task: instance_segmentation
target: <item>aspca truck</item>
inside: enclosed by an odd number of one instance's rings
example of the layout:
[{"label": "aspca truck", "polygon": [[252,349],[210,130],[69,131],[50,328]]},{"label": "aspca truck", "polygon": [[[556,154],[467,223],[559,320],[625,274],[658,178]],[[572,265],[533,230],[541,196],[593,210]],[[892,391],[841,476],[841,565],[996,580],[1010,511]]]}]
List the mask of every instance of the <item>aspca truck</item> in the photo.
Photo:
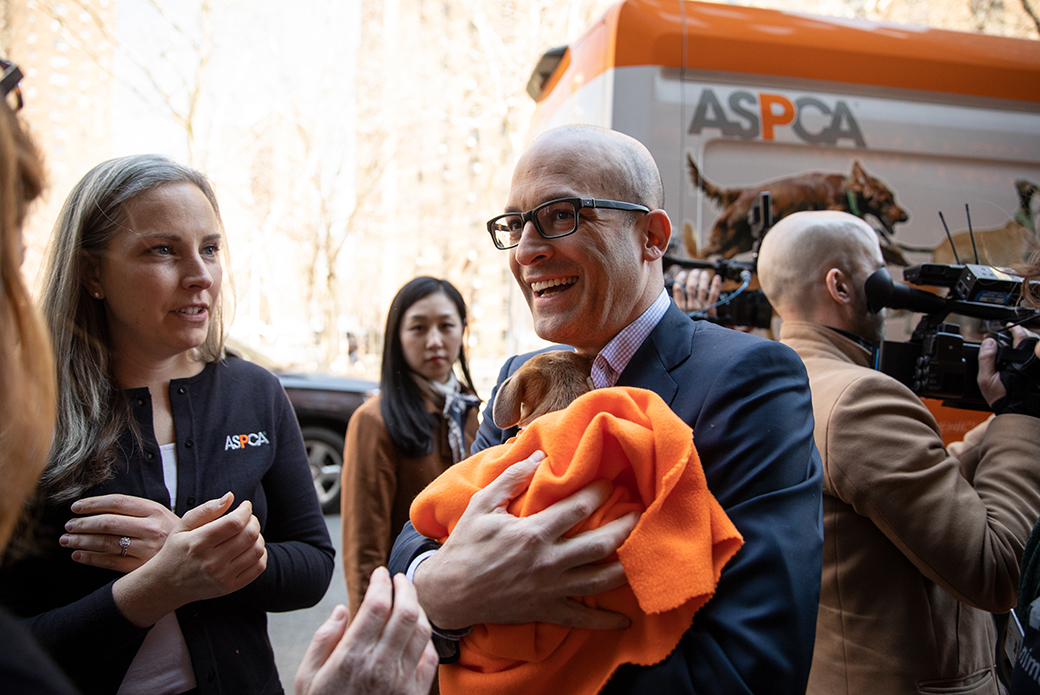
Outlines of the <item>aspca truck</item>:
[{"label": "aspca truck", "polygon": [[683,0],[627,0],[615,6],[573,44],[546,52],[535,69],[527,89],[537,103],[532,134],[566,123],[591,123],[625,132],[644,143],[655,156],[664,177],[666,208],[690,256],[743,258],[757,241],[747,213],[761,190],[770,191],[775,219],[801,209],[842,209],[863,217],[880,233],[889,261],[898,265],[934,259],[953,262],[939,212],[955,235],[968,229],[967,214],[981,243],[982,260],[1001,265],[1019,261],[1036,245],[1040,174],[1040,42]]},{"label": "aspca truck", "polygon": [[938,213],[942,212],[954,233],[967,229],[966,204],[975,230],[1000,229],[1020,211],[1036,213],[1032,190],[1018,181],[1040,184],[1040,42],[681,0],[628,0],[617,5],[573,44],[546,52],[527,86],[537,103],[533,133],[564,123],[592,123],[628,133],[645,144],[656,158],[665,180],[667,209],[677,226],[682,225],[697,256],[734,256],[750,249],[752,242],[732,206],[739,192],[777,181],[799,184],[817,175],[837,177],[801,193],[786,192],[779,183],[771,191],[779,218],[786,208],[838,207],[863,216],[901,245],[929,250],[945,239]]}]

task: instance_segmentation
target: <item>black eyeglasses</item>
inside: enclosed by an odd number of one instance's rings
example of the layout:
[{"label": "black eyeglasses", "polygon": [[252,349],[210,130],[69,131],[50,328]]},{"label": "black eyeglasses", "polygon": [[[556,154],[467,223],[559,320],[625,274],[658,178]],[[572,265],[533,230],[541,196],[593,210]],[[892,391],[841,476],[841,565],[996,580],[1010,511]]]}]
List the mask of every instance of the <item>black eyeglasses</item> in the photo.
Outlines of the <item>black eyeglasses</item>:
[{"label": "black eyeglasses", "polygon": [[23,106],[23,101],[19,83],[23,76],[19,68],[14,63],[0,58],[0,66],[3,70],[3,74],[0,78],[0,93],[5,99],[13,93],[14,103],[10,105],[13,111],[18,112]]},{"label": "black eyeglasses", "polygon": [[487,222],[487,228],[497,248],[504,250],[517,246],[527,221],[533,222],[535,228],[543,238],[552,239],[563,237],[573,233],[577,230],[579,222],[579,211],[584,208],[598,208],[630,211],[651,212],[647,206],[611,200],[576,198],[565,198],[547,202],[527,212],[519,213],[506,213],[495,217]]}]

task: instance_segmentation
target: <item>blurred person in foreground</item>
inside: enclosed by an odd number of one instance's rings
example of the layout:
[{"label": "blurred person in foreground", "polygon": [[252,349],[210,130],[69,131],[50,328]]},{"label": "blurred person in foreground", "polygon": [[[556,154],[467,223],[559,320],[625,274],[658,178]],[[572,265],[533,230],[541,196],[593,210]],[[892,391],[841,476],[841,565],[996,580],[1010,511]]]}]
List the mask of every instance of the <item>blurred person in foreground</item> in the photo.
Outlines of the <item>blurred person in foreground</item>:
[{"label": "blurred person in foreground", "polygon": [[[532,311],[537,335],[595,358],[591,377],[595,387],[630,386],[654,390],[691,429],[709,488],[744,539],[744,546],[723,570],[715,595],[698,613],[670,657],[653,666],[622,665],[603,689],[603,693],[803,693],[811,659],[821,557],[820,465],[813,443],[810,396],[804,369],[793,352],[776,343],[688,318],[664,291],[662,261],[671,233],[657,164],[643,145],[622,133],[586,126],[569,126],[548,131],[533,142],[516,165],[504,214],[487,223],[497,248],[508,251],[508,263]],[[526,488],[544,458],[539,451],[475,494],[443,547],[420,536],[408,525],[393,548],[391,570],[411,568],[420,602],[433,623],[443,661],[451,660],[473,624],[546,622],[573,627],[620,630],[630,626],[627,616],[594,609],[571,598],[607,591],[627,582],[619,561],[604,562],[626,539],[639,518],[632,514],[590,531],[565,538],[566,532],[594,512],[610,495],[609,485],[596,483],[534,515],[520,518],[505,512],[510,500]],[[516,432],[494,427],[492,394],[473,451],[504,442]],[[499,385],[531,355],[508,359],[499,376]]]},{"label": "blurred person in foreground", "polygon": [[408,519],[410,505],[415,496],[449,467],[465,458],[477,432],[479,402],[469,372],[464,341],[467,314],[464,300],[456,288],[447,281],[421,275],[405,284],[396,294],[388,311],[383,349],[380,392],[351,415],[345,439],[341,504],[343,560],[351,612],[356,612],[364,596],[371,572],[387,563],[394,540]]},{"label": "blurred person in foreground", "polygon": [[[1006,613],[1015,603],[1022,549],[1040,509],[1040,468],[1036,464],[1040,443],[1040,412],[1008,395],[995,369],[996,341],[984,341],[979,352],[979,387],[997,415],[976,442],[957,459],[945,447],[936,421],[918,397],[897,380],[872,368],[874,348],[884,335],[884,314],[869,311],[864,284],[868,276],[885,265],[876,234],[863,220],[842,212],[800,212],[782,219],[763,239],[757,269],[763,290],[782,320],[780,339],[804,359],[812,388],[816,443],[824,463],[824,545],[822,589],[808,693],[889,694],[929,692],[999,693],[994,667],[996,636],[992,613]],[[1027,333],[1014,328],[1016,345]]]},{"label": "blurred person in foreground", "polygon": [[[0,297],[0,557],[4,552],[22,515],[26,499],[31,496],[47,460],[54,422],[54,366],[46,329],[32,305],[20,269],[24,253],[22,226],[30,203],[40,195],[44,186],[43,166],[35,146],[9,104],[11,98],[19,107],[20,93],[15,92],[21,71],[7,60],[0,60],[0,69],[4,70],[0,111],[0,279],[3,288]],[[45,695],[72,695],[74,688],[28,634],[4,609],[0,609],[0,692]],[[5,603],[8,597],[0,594],[0,603]]]}]

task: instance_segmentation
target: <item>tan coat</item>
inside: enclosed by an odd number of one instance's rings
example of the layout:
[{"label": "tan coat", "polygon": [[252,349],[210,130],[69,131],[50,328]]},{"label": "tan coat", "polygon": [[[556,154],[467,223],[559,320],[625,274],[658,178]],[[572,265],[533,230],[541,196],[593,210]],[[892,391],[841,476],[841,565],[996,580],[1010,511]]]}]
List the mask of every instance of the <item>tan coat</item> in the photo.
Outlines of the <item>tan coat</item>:
[{"label": "tan coat", "polygon": [[968,472],[944,448],[936,422],[918,398],[899,382],[868,367],[869,352],[853,341],[819,324],[784,322],[779,337],[804,359],[812,387],[816,442],[824,464],[824,545],[822,586],[813,663],[808,688],[809,694],[999,693],[993,668],[996,636],[990,612],[1005,613],[1015,604],[1021,552],[1040,509],[1040,422],[1026,415],[997,416],[966,457],[978,463]]},{"label": "tan coat", "polygon": [[[362,405],[351,417],[346,436],[342,482],[341,505],[343,537],[343,563],[347,585],[351,616],[355,615],[367,589],[372,570],[386,564],[394,541],[408,519],[410,505],[415,496],[439,475],[452,465],[452,453],[448,442],[447,423],[438,416],[439,428],[434,434],[435,444],[433,453],[419,458],[402,458],[397,452],[386,428],[380,410],[380,398],[378,394]],[[474,439],[478,426],[477,407],[468,410],[464,437],[467,452]],[[426,406],[430,412],[438,412],[428,401]]]}]

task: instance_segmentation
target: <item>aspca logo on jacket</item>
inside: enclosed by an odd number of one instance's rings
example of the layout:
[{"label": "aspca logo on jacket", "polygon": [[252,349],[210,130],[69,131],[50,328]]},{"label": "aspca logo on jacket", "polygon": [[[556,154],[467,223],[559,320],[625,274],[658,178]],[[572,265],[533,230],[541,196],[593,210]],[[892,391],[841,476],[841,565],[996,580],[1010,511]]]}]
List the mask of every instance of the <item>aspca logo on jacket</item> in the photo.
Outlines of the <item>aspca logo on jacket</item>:
[{"label": "aspca logo on jacket", "polygon": [[257,447],[270,443],[264,431],[250,434],[228,435],[226,439],[225,447],[225,451],[232,449],[241,449],[247,446]]}]

